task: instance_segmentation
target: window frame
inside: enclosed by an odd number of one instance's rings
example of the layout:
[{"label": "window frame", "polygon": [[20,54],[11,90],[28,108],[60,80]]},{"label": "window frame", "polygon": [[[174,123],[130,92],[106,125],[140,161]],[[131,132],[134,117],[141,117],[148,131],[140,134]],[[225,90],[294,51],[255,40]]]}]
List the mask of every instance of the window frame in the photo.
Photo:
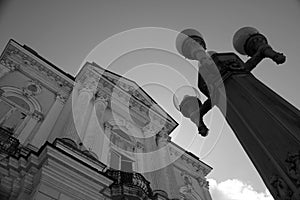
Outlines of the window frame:
[{"label": "window frame", "polygon": [[[13,110],[17,110],[21,113],[23,113],[25,114],[25,118],[17,124],[15,130],[11,132],[14,136],[18,136],[28,121],[31,117],[30,114],[30,110],[27,110],[22,107],[14,102],[8,99],[7,97],[13,96],[22,99],[20,100],[24,100],[25,104],[26,102],[28,106],[30,109],[30,105],[23,99],[25,98],[20,98],[19,96],[11,95],[7,96],[1,96],[0,98],[0,102],[3,102],[7,104],[10,108],[3,116],[0,120],[0,123],[2,127],[5,120],[6,121],[10,116],[11,117],[15,111]],[[7,119],[7,114],[8,115],[10,115],[8,118]],[[8,114],[9,112],[13,112],[9,114]]]},{"label": "window frame", "polygon": [[[13,136],[18,137],[21,135],[23,130],[26,126],[29,121],[33,116],[31,115],[36,111],[42,113],[42,110],[40,105],[38,101],[32,96],[28,96],[24,94],[23,90],[20,89],[15,87],[9,86],[2,86],[0,89],[2,91],[3,91],[1,95],[0,94],[0,99],[9,105],[9,106],[16,107],[22,112],[26,113],[27,114],[23,121],[13,133]],[[8,97],[12,97],[11,96],[19,98],[24,101],[28,105],[29,109],[28,111],[21,106],[15,103],[8,99]]]}]

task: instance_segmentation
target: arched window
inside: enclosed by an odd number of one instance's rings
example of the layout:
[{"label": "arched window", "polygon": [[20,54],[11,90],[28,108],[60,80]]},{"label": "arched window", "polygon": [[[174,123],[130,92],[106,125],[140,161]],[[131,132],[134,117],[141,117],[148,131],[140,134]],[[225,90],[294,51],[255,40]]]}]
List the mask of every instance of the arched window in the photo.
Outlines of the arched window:
[{"label": "arched window", "polygon": [[36,111],[41,112],[41,108],[38,102],[34,97],[30,96],[26,96],[23,91],[17,88],[9,86],[5,86],[0,89],[2,91],[0,97],[0,127],[6,130],[15,136],[18,136],[21,132],[30,118],[32,118],[32,114]]},{"label": "arched window", "polygon": [[26,102],[21,98],[14,96],[9,96],[5,97],[1,97],[0,100],[0,111],[1,109],[0,116],[0,126],[13,134],[20,126],[23,122],[25,118],[29,115],[30,109],[30,107],[27,102]]}]

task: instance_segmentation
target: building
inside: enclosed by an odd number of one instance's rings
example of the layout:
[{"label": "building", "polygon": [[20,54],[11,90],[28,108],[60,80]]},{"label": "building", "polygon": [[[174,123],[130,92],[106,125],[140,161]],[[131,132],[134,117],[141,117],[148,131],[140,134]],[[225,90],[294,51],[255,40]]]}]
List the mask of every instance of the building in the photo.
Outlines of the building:
[{"label": "building", "polygon": [[211,200],[208,188],[208,183],[205,178],[212,168],[201,161],[194,155],[171,142],[169,134],[179,125],[147,94],[134,82],[102,68],[95,63],[86,63],[75,77],[71,76],[52,64],[26,45],[21,45],[11,39],[0,57],[0,166],[0,199],[13,199],[24,200],[28,199],[45,200],[91,200],[107,199],[166,200],[170,199],[191,200]]}]

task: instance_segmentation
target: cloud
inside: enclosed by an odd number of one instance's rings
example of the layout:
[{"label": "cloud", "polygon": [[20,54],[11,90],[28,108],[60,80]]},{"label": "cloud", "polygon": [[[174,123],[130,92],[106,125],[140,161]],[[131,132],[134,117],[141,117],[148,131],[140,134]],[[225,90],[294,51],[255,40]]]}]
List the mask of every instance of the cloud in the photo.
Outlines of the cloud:
[{"label": "cloud", "polygon": [[210,187],[210,192],[213,200],[275,200],[267,189],[266,190],[265,192],[259,192],[255,191],[251,185],[246,184],[239,180],[235,179],[229,179],[225,181],[219,183],[218,184],[216,180],[212,179],[208,179]]}]

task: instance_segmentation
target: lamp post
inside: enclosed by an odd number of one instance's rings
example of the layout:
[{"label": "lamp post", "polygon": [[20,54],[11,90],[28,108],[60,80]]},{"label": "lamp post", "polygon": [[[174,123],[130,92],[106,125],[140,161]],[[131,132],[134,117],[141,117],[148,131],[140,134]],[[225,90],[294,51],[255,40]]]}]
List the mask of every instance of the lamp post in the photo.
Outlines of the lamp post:
[{"label": "lamp post", "polygon": [[182,95],[182,91],[175,93],[174,98],[179,99],[177,103],[177,108],[185,117],[189,117],[197,126],[200,134],[206,137],[208,130],[203,122],[203,117],[214,105],[219,108],[268,188],[275,199],[285,200],[294,199],[292,200],[300,199],[300,111],[269,88],[256,78],[251,72],[264,58],[271,58],[276,64],[281,64],[285,62],[285,56],[273,50],[269,44],[265,36],[260,33],[254,28],[249,27],[245,27],[238,30],[233,37],[233,44],[236,50],[241,54],[250,56],[250,59],[244,62],[234,53],[210,53],[206,51],[206,44],[201,34],[197,31],[190,29],[185,30],[180,33],[177,38],[176,45],[178,52],[186,58],[199,61],[198,86],[200,90],[208,99],[202,104],[201,100],[194,95]]}]

